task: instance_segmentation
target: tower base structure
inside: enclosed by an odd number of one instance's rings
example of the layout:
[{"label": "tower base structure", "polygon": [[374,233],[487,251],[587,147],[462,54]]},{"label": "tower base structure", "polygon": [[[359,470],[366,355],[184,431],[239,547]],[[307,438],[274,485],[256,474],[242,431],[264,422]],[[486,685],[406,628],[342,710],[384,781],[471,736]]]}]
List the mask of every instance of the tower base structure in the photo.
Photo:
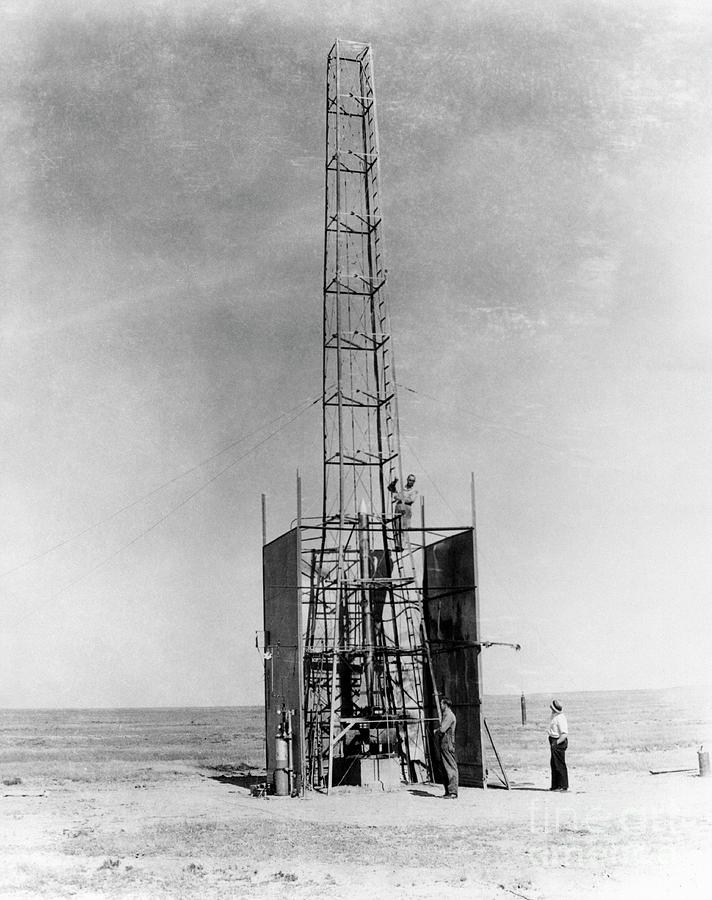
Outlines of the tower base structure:
[{"label": "tower base structure", "polygon": [[[435,733],[440,713],[439,697],[447,694],[457,718],[456,747],[462,786],[486,786],[483,746],[479,613],[473,528],[412,529],[407,544],[408,561],[414,575],[409,585],[399,573],[395,578],[372,576],[370,590],[364,595],[376,627],[375,645],[352,643],[344,647],[344,629],[324,629],[321,644],[314,639],[313,622],[334,619],[329,590],[316,589],[314,541],[318,539],[318,526],[301,524],[263,547],[263,569],[266,762],[269,778],[277,780],[282,770],[276,753],[288,730],[290,753],[289,775],[292,786],[319,789],[351,784],[390,790],[399,784],[438,781],[440,764]],[[395,629],[402,645],[393,645],[393,622],[377,629],[393,590],[401,607],[407,607],[410,629]],[[370,657],[380,691],[369,695],[364,685]],[[364,702],[368,696],[378,698],[377,708]],[[408,683],[400,689],[398,679]]]}]

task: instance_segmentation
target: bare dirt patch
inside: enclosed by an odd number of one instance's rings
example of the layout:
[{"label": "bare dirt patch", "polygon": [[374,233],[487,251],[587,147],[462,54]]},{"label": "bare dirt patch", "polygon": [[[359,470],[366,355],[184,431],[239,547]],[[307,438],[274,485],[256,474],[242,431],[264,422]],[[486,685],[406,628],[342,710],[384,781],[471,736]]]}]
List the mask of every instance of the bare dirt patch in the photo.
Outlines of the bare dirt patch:
[{"label": "bare dirt patch", "polygon": [[521,727],[517,698],[489,698],[487,716],[514,785],[512,791],[463,789],[459,801],[443,803],[439,786],[417,785],[386,793],[338,790],[328,797],[311,791],[302,799],[252,797],[247,785],[263,761],[261,711],[255,709],[2,712],[0,838],[3,848],[0,894],[12,897],[329,897],[483,897],[566,898],[701,895],[712,828],[709,812],[712,782],[689,773],[651,776],[648,769],[696,765],[696,747],[707,739],[712,721],[708,697],[638,692],[624,695],[572,695],[566,704],[572,730],[570,793],[549,793],[544,698],[537,722]]}]

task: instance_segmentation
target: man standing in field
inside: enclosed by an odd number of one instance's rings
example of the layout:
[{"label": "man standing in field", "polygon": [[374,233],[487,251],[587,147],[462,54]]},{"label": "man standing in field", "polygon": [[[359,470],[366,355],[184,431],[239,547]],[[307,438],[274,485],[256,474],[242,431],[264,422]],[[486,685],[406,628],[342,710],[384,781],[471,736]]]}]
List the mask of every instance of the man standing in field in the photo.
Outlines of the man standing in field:
[{"label": "man standing in field", "polygon": [[455,747],[456,718],[452,710],[450,700],[446,697],[441,697],[441,720],[437,733],[439,738],[441,759],[444,775],[444,785],[445,791],[444,798],[457,799],[458,795],[458,770]]},{"label": "man standing in field", "polygon": [[566,717],[563,712],[562,704],[557,700],[553,700],[550,706],[551,714],[548,733],[550,748],[551,784],[550,791],[568,791],[568,774],[565,755],[568,744],[568,727]]}]

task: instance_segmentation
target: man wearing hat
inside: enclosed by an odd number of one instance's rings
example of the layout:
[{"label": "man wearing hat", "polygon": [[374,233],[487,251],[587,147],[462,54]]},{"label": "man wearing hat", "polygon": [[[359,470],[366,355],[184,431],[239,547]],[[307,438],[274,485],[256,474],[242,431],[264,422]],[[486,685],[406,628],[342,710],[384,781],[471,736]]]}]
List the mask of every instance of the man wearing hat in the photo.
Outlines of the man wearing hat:
[{"label": "man wearing hat", "polygon": [[563,712],[562,704],[554,698],[550,704],[551,716],[548,733],[550,748],[551,782],[551,791],[568,791],[568,773],[565,758],[565,754],[568,744],[568,727],[566,717]]},{"label": "man wearing hat", "polygon": [[449,698],[441,696],[440,700],[441,708],[441,720],[437,733],[440,744],[440,753],[444,776],[443,780],[445,791],[444,797],[450,799],[457,799],[458,793],[458,769],[455,748],[455,740],[456,718],[452,710]]}]

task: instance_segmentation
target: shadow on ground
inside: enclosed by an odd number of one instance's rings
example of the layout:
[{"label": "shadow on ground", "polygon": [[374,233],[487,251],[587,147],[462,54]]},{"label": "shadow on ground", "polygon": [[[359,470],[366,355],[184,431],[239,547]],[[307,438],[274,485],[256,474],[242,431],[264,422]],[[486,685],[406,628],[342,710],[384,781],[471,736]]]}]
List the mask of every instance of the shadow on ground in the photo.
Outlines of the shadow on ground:
[{"label": "shadow on ground", "polygon": [[513,791],[525,791],[548,792],[550,789],[543,787],[538,787],[526,785],[511,784],[509,788]]},{"label": "shadow on ground", "polygon": [[251,770],[229,769],[223,766],[212,768],[213,774],[203,776],[219,783],[243,788],[250,790],[257,785],[265,785],[267,778],[267,773],[263,770]]}]

